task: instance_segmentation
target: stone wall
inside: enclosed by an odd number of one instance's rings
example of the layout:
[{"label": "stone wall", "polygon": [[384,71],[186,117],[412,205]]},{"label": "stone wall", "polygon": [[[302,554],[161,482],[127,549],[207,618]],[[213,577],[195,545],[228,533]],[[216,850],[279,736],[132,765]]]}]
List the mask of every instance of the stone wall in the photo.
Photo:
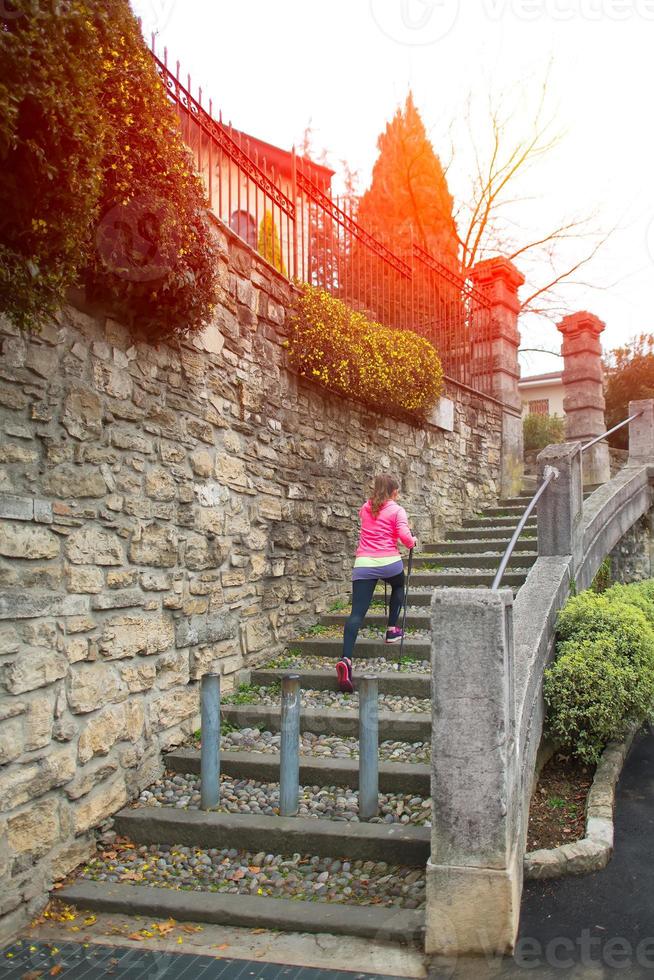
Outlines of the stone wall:
[{"label": "stone wall", "polygon": [[654,541],[653,527],[654,515],[651,511],[642,517],[628,530],[620,541],[609,554],[610,566],[610,576],[612,581],[627,584],[631,582],[644,580],[652,577]]},{"label": "stone wall", "polygon": [[77,303],[37,336],[24,334],[0,322],[0,803],[0,932],[7,934],[39,906],[49,885],[87,857],[93,847],[93,828],[161,773],[161,751],[184,740],[198,725],[198,677],[215,668],[229,679],[238,668],[272,655],[347,589],[360,505],[372,473],[381,466],[402,477],[405,502],[419,536],[430,537],[496,498],[500,471],[501,405],[452,383],[447,386],[453,405],[453,429],[409,425],[330,396],[287,371],[283,343],[292,287],[225,229],[216,229],[221,246],[222,299],[213,326],[199,339],[176,346],[145,346],[114,320]]}]

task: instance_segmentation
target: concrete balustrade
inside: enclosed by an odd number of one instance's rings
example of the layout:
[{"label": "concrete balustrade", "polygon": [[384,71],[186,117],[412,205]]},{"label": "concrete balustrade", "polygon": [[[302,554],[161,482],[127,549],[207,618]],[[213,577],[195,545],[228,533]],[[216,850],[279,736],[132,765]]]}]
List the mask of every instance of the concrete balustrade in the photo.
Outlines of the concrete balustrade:
[{"label": "concrete balustrade", "polygon": [[538,458],[541,480],[549,466],[558,471],[538,504],[538,558],[514,601],[511,590],[438,589],[432,599],[432,794],[434,810],[430,858],[427,867],[426,951],[439,956],[511,953],[517,937],[530,800],[533,792],[535,765],[544,722],[542,675],[554,654],[556,618],[574,583],[578,590],[587,588],[604,558],[652,506],[651,480],[654,475],[654,400],[630,403],[629,414],[642,413],[630,425],[629,464],[583,502],[582,472],[587,471],[581,440],[547,447]]}]

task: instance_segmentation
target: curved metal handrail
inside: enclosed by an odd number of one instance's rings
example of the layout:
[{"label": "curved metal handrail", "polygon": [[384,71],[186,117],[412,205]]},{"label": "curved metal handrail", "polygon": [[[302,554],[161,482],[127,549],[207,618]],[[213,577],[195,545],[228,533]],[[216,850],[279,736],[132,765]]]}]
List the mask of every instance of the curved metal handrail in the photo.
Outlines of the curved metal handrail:
[{"label": "curved metal handrail", "polygon": [[630,416],[602,434],[597,436],[581,447],[581,451],[582,453],[600,441],[604,439],[630,422],[641,416],[644,413],[641,411]]},{"label": "curved metal handrail", "polygon": [[[513,552],[516,543],[531,513],[550,482],[558,477],[558,470],[550,466],[546,466],[544,470],[544,478],[541,485],[525,509],[505,551],[491,586],[491,590],[497,590]],[[602,434],[595,437],[580,448],[582,453],[600,441],[604,439],[643,414],[643,410],[630,416]]]},{"label": "curved metal handrail", "polygon": [[543,493],[552,480],[558,478],[560,472],[554,467],[550,466],[545,466],[544,472],[543,481],[525,509],[509,542],[492,583],[491,590],[497,590],[512,554],[516,543],[529,517]]}]

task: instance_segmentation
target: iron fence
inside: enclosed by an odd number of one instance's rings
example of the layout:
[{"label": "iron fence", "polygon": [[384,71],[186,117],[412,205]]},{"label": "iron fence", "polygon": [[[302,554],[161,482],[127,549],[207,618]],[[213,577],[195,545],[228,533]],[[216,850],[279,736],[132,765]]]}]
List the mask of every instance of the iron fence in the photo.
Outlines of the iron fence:
[{"label": "iron fence", "polygon": [[492,365],[491,306],[487,296],[466,277],[442,264],[417,242],[400,245],[368,231],[356,220],[356,201],[350,198],[331,197],[330,171],[293,151],[287,152],[242,133],[223,121],[221,112],[215,117],[211,99],[204,106],[201,87],[194,98],[190,74],[182,82],[179,61],[171,69],[165,48],[162,60],[157,56],[153,36],[151,50],[158,73],[179,118],[182,135],[191,152],[206,189],[209,209],[287,278],[320,287],[371,318],[393,328],[411,329],[430,340],[438,350],[446,375],[477,390],[492,395]]}]

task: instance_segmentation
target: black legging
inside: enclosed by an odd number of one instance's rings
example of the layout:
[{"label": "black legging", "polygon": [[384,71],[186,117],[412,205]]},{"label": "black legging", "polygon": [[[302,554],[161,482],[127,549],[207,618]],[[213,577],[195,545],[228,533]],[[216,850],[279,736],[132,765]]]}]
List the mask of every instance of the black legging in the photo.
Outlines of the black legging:
[{"label": "black legging", "polygon": [[[352,581],[352,611],[346,622],[344,631],[343,656],[351,659],[358,633],[370,605],[378,579]],[[404,599],[404,571],[387,580],[391,587],[391,591],[388,628],[396,626]]]}]

